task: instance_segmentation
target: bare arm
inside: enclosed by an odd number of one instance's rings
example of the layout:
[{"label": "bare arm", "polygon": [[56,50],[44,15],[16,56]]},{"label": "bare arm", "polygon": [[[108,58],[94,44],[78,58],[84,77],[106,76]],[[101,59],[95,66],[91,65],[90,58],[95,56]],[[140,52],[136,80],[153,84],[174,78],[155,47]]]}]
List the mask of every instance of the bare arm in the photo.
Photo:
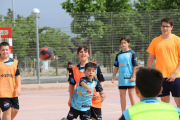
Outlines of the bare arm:
[{"label": "bare arm", "polygon": [[69,84],[69,97],[72,101],[73,92],[75,88],[75,85],[73,85]]},{"label": "bare arm", "polygon": [[100,92],[99,93],[101,97],[101,101],[103,101],[106,97],[105,93],[102,91]]},{"label": "bare arm", "polygon": [[149,54],[147,62],[147,67],[152,67],[152,66],[154,59],[154,55],[150,54]]},{"label": "bare arm", "polygon": [[133,72],[132,76],[130,80],[130,82],[135,82],[136,72],[137,66],[134,66],[133,68]]},{"label": "bare arm", "polygon": [[68,75],[69,71],[67,69],[66,77],[68,77]]},{"label": "bare arm", "polygon": [[180,70],[180,59],[178,62],[178,65],[175,71],[174,70],[175,75],[176,73],[177,75]]},{"label": "bare arm", "polygon": [[118,68],[119,67],[114,67],[113,75],[112,79],[112,83],[114,83],[116,74],[117,74]]},{"label": "bare arm", "polygon": [[88,93],[92,93],[92,89],[90,88],[89,87],[86,83],[82,81],[80,84],[85,90],[86,88]]},{"label": "bare arm", "polygon": [[69,84],[69,99],[68,104],[70,108],[71,106],[71,102],[73,94],[74,88],[75,90],[75,85],[73,85]]},{"label": "bare arm", "polygon": [[[172,74],[166,81],[171,82],[172,82],[176,79],[177,75],[180,70],[180,60],[179,58],[178,64],[176,69]],[[180,56],[179,57],[180,59]]]},{"label": "bare arm", "polygon": [[173,72],[177,75],[180,70],[180,57],[179,55],[178,65],[175,71]]},{"label": "bare arm", "polygon": [[15,76],[15,78],[17,87],[15,91],[17,92],[18,96],[21,94],[21,77],[22,76],[19,75]]},{"label": "bare arm", "polygon": [[133,70],[133,74],[132,77],[136,77],[136,72],[137,66],[134,66]]}]

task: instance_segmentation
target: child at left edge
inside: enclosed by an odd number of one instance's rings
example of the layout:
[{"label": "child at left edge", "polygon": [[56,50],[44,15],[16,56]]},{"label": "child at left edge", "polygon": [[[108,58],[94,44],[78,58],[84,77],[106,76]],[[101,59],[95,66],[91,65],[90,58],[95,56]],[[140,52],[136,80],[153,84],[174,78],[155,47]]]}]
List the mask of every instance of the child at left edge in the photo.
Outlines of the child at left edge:
[{"label": "child at left edge", "polygon": [[101,101],[103,101],[104,100],[106,96],[103,92],[103,89],[98,79],[93,76],[96,75],[96,71],[97,65],[94,63],[93,63],[90,62],[85,65],[85,72],[84,70],[85,76],[81,78],[77,87],[73,92],[73,96],[72,98],[70,110],[67,116],[67,118],[63,118],[60,120],[73,120],[73,119],[78,117],[79,115],[81,120],[90,120],[91,113],[90,108],[92,104],[92,98],[94,90],[95,88],[97,93],[98,92],[99,92],[101,97]]},{"label": "child at left edge", "polygon": [[21,93],[21,79],[19,70],[18,65],[18,61],[14,59],[9,57],[10,51],[10,47],[9,43],[5,42],[2,42],[0,45],[0,55],[1,53],[0,62],[0,107],[3,113],[2,118],[2,120],[13,120],[17,114],[19,110],[19,102],[18,97]]}]

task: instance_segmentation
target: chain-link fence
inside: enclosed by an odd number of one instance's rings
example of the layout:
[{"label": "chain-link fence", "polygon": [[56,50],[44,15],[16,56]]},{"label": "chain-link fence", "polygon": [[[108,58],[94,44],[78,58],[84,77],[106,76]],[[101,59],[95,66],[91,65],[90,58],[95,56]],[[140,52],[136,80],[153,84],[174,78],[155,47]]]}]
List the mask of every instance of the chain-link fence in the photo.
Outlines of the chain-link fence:
[{"label": "chain-link fence", "polygon": [[[99,63],[104,74],[105,73],[111,73],[113,70],[113,65],[116,54],[120,51],[119,43],[120,37],[126,37],[130,38],[131,42],[130,46],[136,53],[138,58],[138,62],[140,66],[144,66],[146,63],[148,55],[146,50],[151,40],[161,34],[160,25],[161,18],[168,17],[172,18],[174,22],[173,33],[180,36],[180,32],[178,32],[180,28],[180,10],[167,10],[165,11],[156,11],[138,12],[134,11],[128,12],[121,12],[99,13],[82,13],[70,14],[72,21],[70,27],[62,28],[57,27],[53,27],[46,25],[43,27],[39,27],[39,38],[40,48],[45,46],[49,46],[53,49],[56,59],[54,59],[47,61],[40,60],[41,76],[62,76],[66,74],[66,69],[68,61],[71,61],[75,66],[79,61],[76,51],[79,45],[87,45],[90,49],[90,60],[95,61]],[[35,24],[35,19],[31,15],[27,17],[19,16],[15,19],[15,23],[13,23],[11,17],[8,16],[0,21],[0,26],[3,27],[12,26],[13,48],[13,54],[15,59],[16,57],[19,61],[19,65],[21,72],[21,76],[36,76],[36,47]],[[44,21],[47,23],[46,18],[40,21]],[[7,39],[2,39],[3,42]],[[61,21],[64,19],[61,17]],[[0,34],[3,34],[2,30]],[[49,23],[52,21],[48,21]]]}]

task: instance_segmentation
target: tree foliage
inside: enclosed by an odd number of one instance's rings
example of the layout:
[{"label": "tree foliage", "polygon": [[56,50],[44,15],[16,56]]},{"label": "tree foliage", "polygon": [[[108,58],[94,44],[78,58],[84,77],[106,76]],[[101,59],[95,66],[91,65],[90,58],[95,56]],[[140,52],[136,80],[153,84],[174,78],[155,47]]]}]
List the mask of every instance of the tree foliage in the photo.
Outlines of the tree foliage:
[{"label": "tree foliage", "polygon": [[[36,59],[36,33],[35,18],[31,15],[27,17],[23,17],[23,16],[18,15],[14,23],[12,20],[12,12],[9,8],[8,11],[7,16],[4,17],[4,21],[0,21],[0,26],[3,27],[12,27],[13,48],[13,54],[15,58],[16,55],[19,61],[23,60],[25,56],[26,56],[32,60],[34,60],[35,57]],[[39,47],[40,49],[45,46],[50,46],[53,50],[55,55],[66,60],[71,59],[71,50],[68,48],[74,46],[69,39],[71,37],[63,33],[62,33],[60,29],[57,29],[49,27],[41,27],[43,28],[39,28]],[[23,62],[20,62],[20,64],[23,64]]]},{"label": "tree foliage", "polygon": [[[71,31],[76,34],[77,34],[78,38],[83,41],[83,43],[91,47],[92,49],[91,53],[95,56],[93,57],[98,60],[100,58],[104,60],[104,66],[108,65],[107,63],[111,63],[111,59],[108,57],[117,50],[118,50],[119,46],[119,38],[123,36],[127,36],[136,39],[141,36],[142,40],[143,39],[140,28],[135,25],[134,23],[129,23],[136,19],[135,18],[135,16],[137,16],[137,12],[136,12],[132,9],[132,5],[130,4],[130,0],[76,0],[66,0],[68,1],[62,3],[62,8],[66,10],[74,19],[72,23],[71,24]],[[132,42],[132,47],[133,45],[137,47],[134,42]],[[97,57],[97,55],[101,55],[101,57]],[[125,12],[132,12],[129,14]],[[136,20],[137,21],[138,21],[138,17]]]},{"label": "tree foliage", "polygon": [[147,10],[145,11],[156,10],[161,10],[176,9],[180,9],[180,1],[178,0],[137,0],[134,2],[134,6],[137,11],[142,11]]},{"label": "tree foliage", "polygon": [[130,0],[106,0],[106,12],[114,12],[127,11],[131,11],[132,9],[132,4],[130,4]]}]

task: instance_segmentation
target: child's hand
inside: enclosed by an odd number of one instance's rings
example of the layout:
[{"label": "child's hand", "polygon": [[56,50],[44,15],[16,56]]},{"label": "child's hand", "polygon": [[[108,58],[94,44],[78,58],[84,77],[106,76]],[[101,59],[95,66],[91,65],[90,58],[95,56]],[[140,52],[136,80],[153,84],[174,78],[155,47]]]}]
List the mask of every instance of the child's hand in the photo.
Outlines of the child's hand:
[{"label": "child's hand", "polygon": [[135,82],[135,77],[131,77],[130,82]]},{"label": "child's hand", "polygon": [[115,78],[113,77],[111,81],[114,85]]},{"label": "child's hand", "polygon": [[93,95],[93,99],[97,99],[99,96],[100,95],[99,92],[97,92]]},{"label": "child's hand", "polygon": [[19,87],[18,86],[15,90],[15,93],[16,91],[19,97],[21,94],[21,88]]},{"label": "child's hand", "polygon": [[90,88],[88,88],[87,91],[88,93],[92,93],[93,90]]},{"label": "child's hand", "polygon": [[68,105],[70,108],[71,106],[71,100],[69,98]]},{"label": "child's hand", "polygon": [[103,102],[106,97],[107,96],[103,93],[101,96],[101,102]]}]

